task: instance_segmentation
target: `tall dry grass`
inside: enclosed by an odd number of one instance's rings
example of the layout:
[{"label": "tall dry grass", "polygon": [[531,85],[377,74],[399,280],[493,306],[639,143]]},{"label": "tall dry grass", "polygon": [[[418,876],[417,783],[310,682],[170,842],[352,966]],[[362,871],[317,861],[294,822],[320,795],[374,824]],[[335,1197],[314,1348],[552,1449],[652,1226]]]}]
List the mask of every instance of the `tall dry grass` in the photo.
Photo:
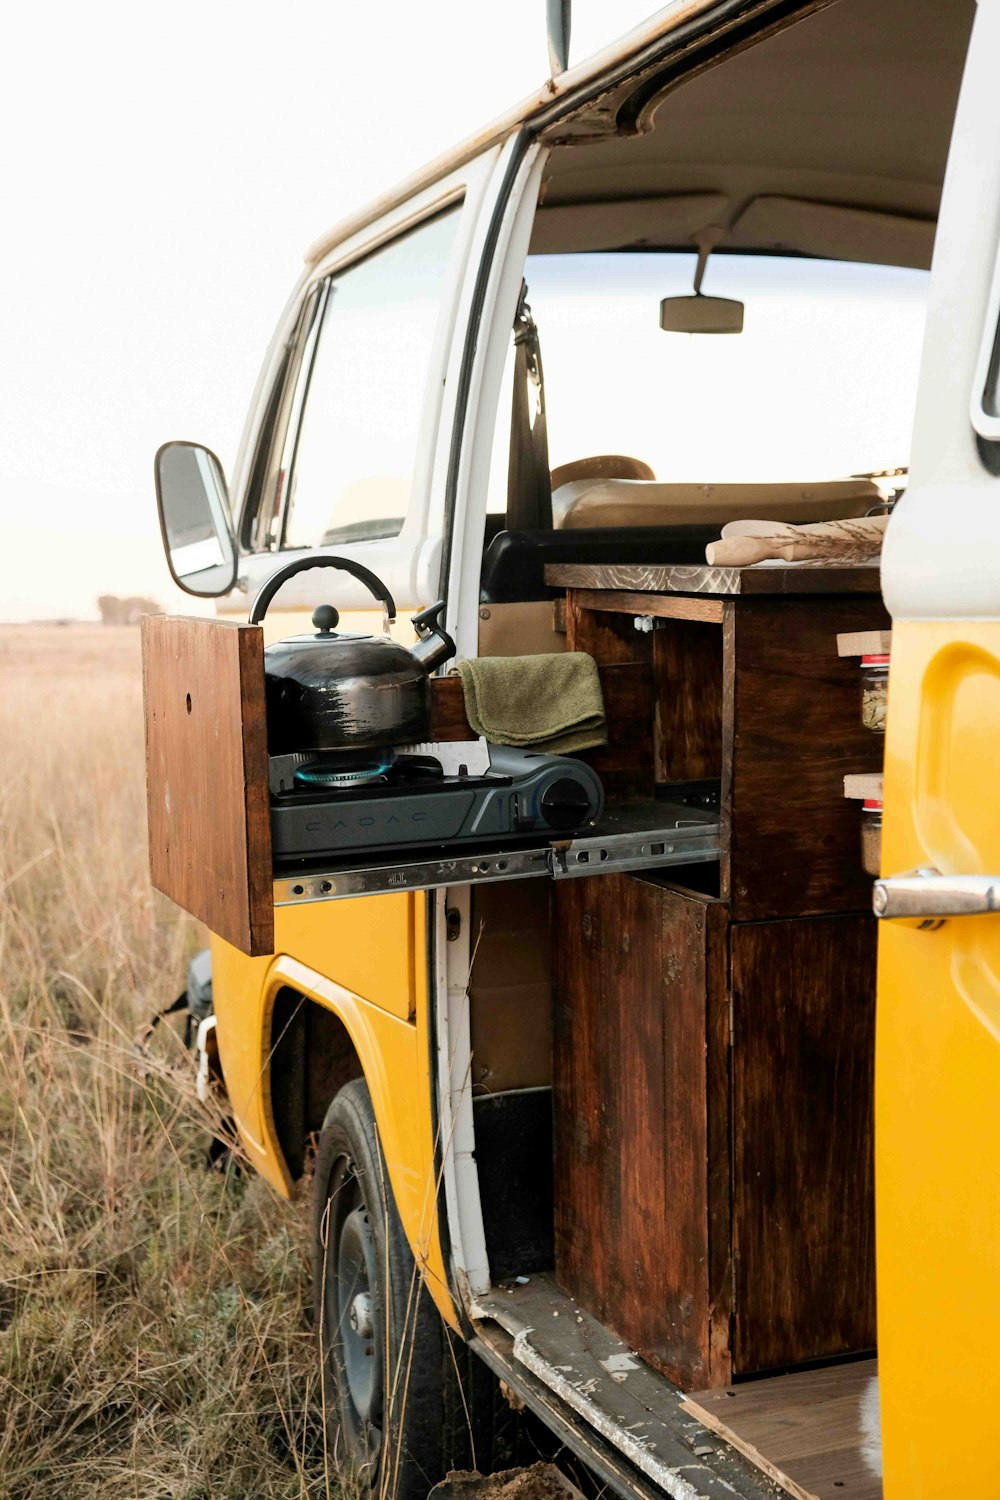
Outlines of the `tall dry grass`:
[{"label": "tall dry grass", "polygon": [[253,1175],[207,1171],[203,1159],[212,1121],[194,1097],[189,1060],[167,1022],[158,1031],[150,1066],[141,1069],[131,1047],[137,1025],[176,995],[199,937],[195,925],[150,891],[146,862],[138,631],[93,627],[0,629],[0,1244],[0,1494],[10,1499],[197,1500],[227,1496],[261,1499],[325,1494],[314,1345],[303,1316],[308,1288],[301,1208],[283,1204]]}]

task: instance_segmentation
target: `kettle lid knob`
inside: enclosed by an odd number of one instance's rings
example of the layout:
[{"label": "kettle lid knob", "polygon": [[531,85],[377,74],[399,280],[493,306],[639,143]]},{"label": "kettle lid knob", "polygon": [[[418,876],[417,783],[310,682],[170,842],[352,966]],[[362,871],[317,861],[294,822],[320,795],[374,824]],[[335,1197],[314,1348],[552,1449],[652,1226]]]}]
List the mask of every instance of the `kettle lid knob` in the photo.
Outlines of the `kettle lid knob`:
[{"label": "kettle lid knob", "polygon": [[332,633],[339,622],[340,616],[338,610],[333,606],[328,604],[318,605],[312,614],[312,623],[319,633]]}]

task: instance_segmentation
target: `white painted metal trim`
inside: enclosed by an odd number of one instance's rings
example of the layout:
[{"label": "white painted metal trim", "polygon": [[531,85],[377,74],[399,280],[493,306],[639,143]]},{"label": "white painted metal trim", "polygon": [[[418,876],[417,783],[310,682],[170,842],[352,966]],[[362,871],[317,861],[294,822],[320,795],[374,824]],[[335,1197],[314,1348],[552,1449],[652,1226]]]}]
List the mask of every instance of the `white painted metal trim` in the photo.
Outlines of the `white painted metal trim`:
[{"label": "white painted metal trim", "polygon": [[[471,376],[462,449],[458,470],[448,586],[448,627],[457,642],[459,659],[477,655],[479,590],[491,458],[498,403],[544,164],[549,153],[535,144],[526,151],[505,209],[487,283],[475,360]],[[510,142],[497,168],[498,176],[506,168]]]},{"label": "white painted metal trim", "polygon": [[[476,1161],[471,1070],[472,1060],[469,994],[471,898],[468,886],[433,893],[435,920],[438,1117],[441,1155],[452,1264],[461,1295],[485,1296],[491,1288]],[[458,913],[460,926],[458,937],[448,940],[446,914],[449,907]]]},{"label": "white painted metal trim", "polygon": [[991,298],[1000,239],[1000,113],[996,106],[996,61],[1000,53],[1000,6],[980,4],[972,33],[946,171],[932,267],[908,489],[890,518],[883,550],[882,585],[887,607],[895,619],[1000,619],[1000,480],[986,471],[978,451],[969,397],[977,388],[982,347],[994,330]]},{"label": "white painted metal trim", "polygon": [[[316,549],[316,555],[340,555],[360,560],[384,579],[401,610],[429,604],[427,559],[440,555],[440,519],[444,503],[430,494],[438,468],[438,446],[451,440],[447,386],[455,363],[456,326],[464,331],[461,314],[470,258],[475,256],[483,208],[499,150],[491,151],[338,245],[300,277],[270,345],[240,449],[231,492],[241,512],[252,459],[274,381],[278,375],[287,340],[293,335],[302,305],[315,285],[452,205],[461,203],[461,222],[451,254],[432,353],[413,477],[412,498],[401,532],[395,537]],[[282,589],[282,607],[304,609],[328,598],[346,610],[371,608],[370,596],[354,579],[329,573],[298,575]],[[225,612],[242,611],[261,584],[279,565],[307,554],[303,551],[244,553],[240,564],[240,587],[226,598]]]},{"label": "white painted metal trim", "polygon": [[199,1025],[196,1040],[196,1056],[197,1060],[196,1081],[196,1095],[200,1102],[205,1103],[211,1098],[212,1076],[211,1063],[208,1052],[208,1036],[216,1031],[216,1017],[213,1013],[202,1020]]},{"label": "white painted metal trim", "polygon": [[[609,1419],[596,1402],[582,1392],[558,1369],[537,1352],[530,1341],[531,1329],[523,1329],[514,1336],[513,1357],[615,1447],[637,1468],[662,1489],[671,1500],[703,1500],[703,1493],[677,1470],[664,1464],[638,1439],[629,1434]],[[691,1463],[692,1470],[705,1471],[705,1464]]]},{"label": "white painted metal trim", "polygon": [[973,428],[987,441],[1000,441],[1000,415],[994,415],[986,411],[983,400],[993,358],[993,352],[1000,334],[1000,244],[998,244],[993,273],[980,342],[979,354],[970,392],[970,418]]},{"label": "white painted metal trim", "polygon": [[[485,1305],[474,1304],[471,1314],[476,1321],[493,1320],[513,1339],[511,1356],[624,1456],[672,1500],[705,1500],[706,1491],[717,1494],[720,1488],[732,1490],[726,1479],[692,1453],[692,1463],[679,1466],[662,1458],[650,1436],[650,1426],[662,1417],[647,1407],[651,1421],[625,1426],[603,1407],[599,1382],[582,1378],[571,1362],[556,1365],[531,1341],[536,1326],[525,1320],[522,1309],[500,1295],[487,1299]],[[610,1346],[618,1345],[619,1375],[641,1368],[641,1361],[608,1330],[601,1328]],[[669,1389],[679,1405],[683,1399],[680,1392],[670,1388],[668,1380],[646,1367],[645,1376]],[[571,1318],[577,1310],[571,1298],[566,1298],[565,1314]],[[611,1370],[609,1362],[600,1361],[612,1380],[618,1378]],[[637,1413],[643,1408],[640,1401],[636,1409]]]},{"label": "white painted metal trim", "polygon": [[[482,335],[477,348],[469,394],[455,503],[447,622],[456,637],[460,657],[477,653],[478,600],[489,469],[497,404],[546,152],[534,146],[527,151],[508,199],[492,259],[481,316]],[[438,1091],[444,1185],[452,1261],[462,1295],[486,1296],[491,1286],[476,1159],[471,1078],[472,1057],[468,991],[472,958],[469,935],[471,901],[468,887],[435,893],[437,964],[435,979],[439,1077]],[[516,142],[509,141],[495,163],[492,189],[485,200],[455,321],[463,336],[454,341],[452,362],[449,368],[432,493],[443,498],[450,456],[446,436],[454,420],[458,381],[480,264],[487,251],[491,212]],[[449,905],[460,912],[462,929],[459,939],[447,942],[445,912]]]}]

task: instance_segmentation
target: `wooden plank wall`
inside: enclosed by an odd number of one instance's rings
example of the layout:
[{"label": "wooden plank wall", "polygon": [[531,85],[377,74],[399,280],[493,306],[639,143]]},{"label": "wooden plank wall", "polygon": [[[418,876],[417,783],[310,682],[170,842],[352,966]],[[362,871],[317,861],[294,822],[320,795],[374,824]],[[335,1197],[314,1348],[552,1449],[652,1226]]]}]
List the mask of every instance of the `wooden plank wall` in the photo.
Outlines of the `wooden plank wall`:
[{"label": "wooden plank wall", "polygon": [[[686,1388],[729,1379],[729,1193],[725,1085],[707,1075],[718,1063],[717,1048],[706,1049],[706,992],[710,997],[713,1030],[723,1039],[723,1079],[728,1038],[722,905],[682,895],[657,883],[624,875],[557,884],[554,892],[557,951],[554,1047],[556,1275],[559,1283],[666,1375]],[[709,1171],[709,1129],[714,1132],[715,1161]]]},{"label": "wooden plank wall", "polygon": [[648,710],[635,704],[627,722],[612,712],[611,701],[606,699],[609,730],[609,744],[606,750],[588,751],[584,756],[601,777],[608,801],[627,801],[651,798],[655,791],[655,724],[652,677],[652,640],[650,635],[636,632],[630,615],[600,612],[586,607],[571,593],[567,599],[566,620],[567,650],[588,652],[598,662],[604,685],[606,668],[644,668],[650,687]]},{"label": "wooden plank wall", "polygon": [[875,1347],[873,1105],[876,922],[870,915],[858,915],[740,925],[731,929],[733,1030],[734,1243],[738,1266],[733,1366],[738,1374]]},{"label": "wooden plank wall", "polygon": [[808,601],[741,599],[731,605],[723,626],[725,663],[722,762],[722,810],[729,833],[728,881],[734,922],[869,908],[871,882],[860,864],[858,811],[842,797],[845,772],[880,770],[885,741],[864,728],[860,719],[860,687],[857,663],[837,656],[836,635],[847,628],[879,628],[888,620],[879,598],[826,599],[817,597]]},{"label": "wooden plank wall", "polygon": [[722,755],[723,667],[723,636],[719,623],[692,622],[687,620],[663,619],[652,634],[656,727],[656,775],[659,782],[696,780],[720,777]]},{"label": "wooden plank wall", "polygon": [[154,886],[238,949],[254,956],[273,952],[273,900],[262,628],[212,619],[148,616],[141,621],[146,739],[147,801],[151,876]]}]

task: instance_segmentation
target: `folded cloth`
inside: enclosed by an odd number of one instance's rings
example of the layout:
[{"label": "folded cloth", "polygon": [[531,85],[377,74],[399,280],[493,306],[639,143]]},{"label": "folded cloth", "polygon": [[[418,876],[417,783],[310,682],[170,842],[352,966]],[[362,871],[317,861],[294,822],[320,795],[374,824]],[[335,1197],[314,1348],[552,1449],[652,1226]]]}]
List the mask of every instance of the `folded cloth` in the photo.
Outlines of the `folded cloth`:
[{"label": "folded cloth", "polygon": [[772,559],[790,562],[810,562],[832,566],[876,561],[880,552],[888,519],[887,514],[848,520],[841,520],[803,525],[782,524],[771,521],[744,521],[729,523],[722,528],[721,540],[706,546],[706,561],[712,566],[746,566]]},{"label": "folded cloth", "polygon": [[466,716],[474,732],[494,743],[533,748],[552,753],[569,753],[608,743],[603,698],[597,664],[588,654],[575,652],[511,657],[475,658],[459,662],[455,670],[462,681]]}]

